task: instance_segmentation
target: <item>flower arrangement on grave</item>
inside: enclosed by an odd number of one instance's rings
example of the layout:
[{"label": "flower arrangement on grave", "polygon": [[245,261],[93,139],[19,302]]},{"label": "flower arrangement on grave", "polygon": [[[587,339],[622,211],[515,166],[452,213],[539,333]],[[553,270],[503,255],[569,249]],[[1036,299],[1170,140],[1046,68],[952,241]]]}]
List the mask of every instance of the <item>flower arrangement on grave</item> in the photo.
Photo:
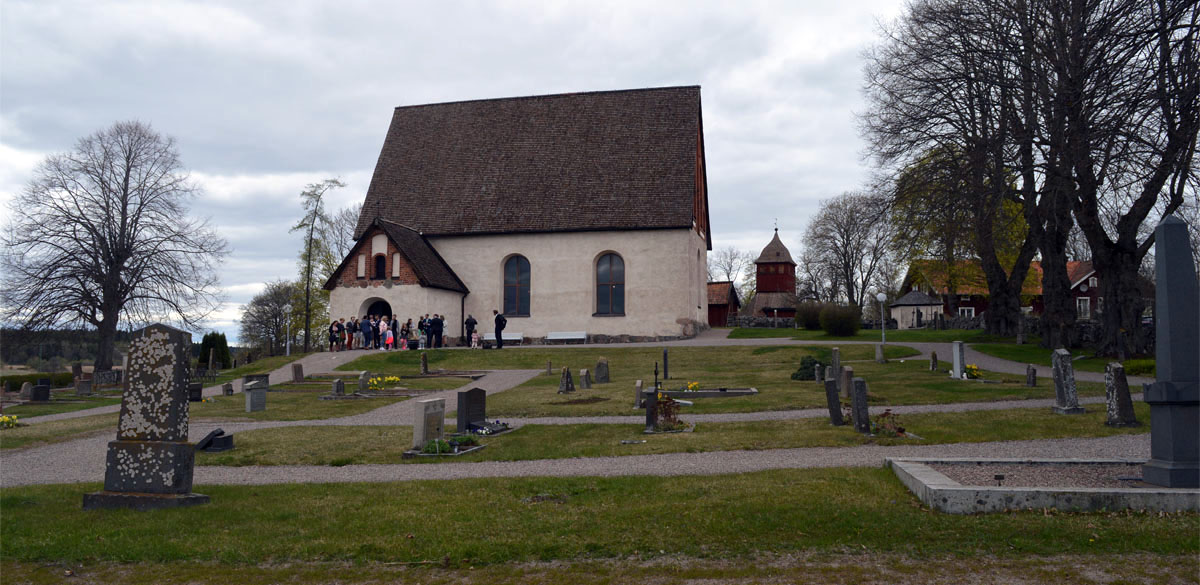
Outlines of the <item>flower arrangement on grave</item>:
[{"label": "flower arrangement on grave", "polygon": [[659,432],[682,430],[687,427],[686,423],[678,419],[679,403],[668,396],[660,392],[657,396],[656,410],[657,412],[655,430]]},{"label": "flower arrangement on grave", "polygon": [[16,428],[19,424],[18,421],[18,417],[15,415],[0,415],[0,429]]},{"label": "flower arrangement on grave", "polygon": [[399,384],[401,380],[398,376],[377,376],[369,379],[368,383],[370,390],[382,390]]},{"label": "flower arrangement on grave", "polygon": [[695,381],[689,382],[686,386],[685,391],[690,392],[695,392],[700,390],[700,383]]},{"label": "flower arrangement on grave", "polygon": [[974,364],[968,364],[965,366],[964,373],[966,379],[978,379],[982,376],[980,368]]},{"label": "flower arrangement on grave", "polygon": [[891,409],[886,409],[884,412],[878,415],[871,420],[871,433],[878,436],[895,437],[905,437],[905,429],[900,422],[898,416]]}]

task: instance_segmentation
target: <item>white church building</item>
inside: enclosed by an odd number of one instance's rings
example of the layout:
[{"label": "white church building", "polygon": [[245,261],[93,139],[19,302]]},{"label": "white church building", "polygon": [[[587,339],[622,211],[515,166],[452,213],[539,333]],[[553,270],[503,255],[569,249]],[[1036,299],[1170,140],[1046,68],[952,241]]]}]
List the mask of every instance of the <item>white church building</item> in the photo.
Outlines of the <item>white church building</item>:
[{"label": "white church building", "polygon": [[534,342],[553,332],[586,332],[589,342],[689,337],[707,326],[707,251],[711,249],[700,94],[699,86],[689,86],[468,101],[396,108],[370,184],[356,230],[356,244],[327,283],[332,318],[395,313],[401,321],[428,313],[445,315],[447,339],[459,337],[467,314],[475,316],[483,333],[492,333],[493,310],[500,310],[509,319],[505,333],[518,332]]}]

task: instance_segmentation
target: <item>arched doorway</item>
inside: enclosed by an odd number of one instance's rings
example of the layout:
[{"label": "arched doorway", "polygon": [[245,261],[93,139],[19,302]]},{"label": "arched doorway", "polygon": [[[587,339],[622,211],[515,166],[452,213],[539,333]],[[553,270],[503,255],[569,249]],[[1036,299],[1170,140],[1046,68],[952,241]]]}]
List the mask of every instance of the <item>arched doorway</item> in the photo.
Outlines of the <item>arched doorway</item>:
[{"label": "arched doorway", "polygon": [[364,302],[360,311],[361,315],[372,315],[381,316],[386,315],[390,318],[393,313],[391,306],[388,302],[377,298],[368,299]]}]

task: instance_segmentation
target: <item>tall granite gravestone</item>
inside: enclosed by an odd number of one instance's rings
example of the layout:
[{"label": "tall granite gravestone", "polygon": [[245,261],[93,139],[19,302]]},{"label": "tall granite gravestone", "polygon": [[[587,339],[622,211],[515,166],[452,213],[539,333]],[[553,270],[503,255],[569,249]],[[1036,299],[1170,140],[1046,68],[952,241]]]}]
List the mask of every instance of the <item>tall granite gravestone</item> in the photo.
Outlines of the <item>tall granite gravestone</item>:
[{"label": "tall granite gravestone", "polygon": [[[841,370],[840,349],[841,348],[835,347],[831,349],[831,366],[836,375],[840,377]],[[840,382],[839,384],[839,391],[841,391]]]},{"label": "tall granite gravestone", "polygon": [[852,388],[852,382],[854,371],[852,367],[846,366],[842,368],[839,385],[842,395],[847,398],[851,398]]},{"label": "tall granite gravestone", "polygon": [[823,385],[823,367],[819,364],[815,364],[813,373],[815,382],[819,385]]},{"label": "tall granite gravestone", "polygon": [[430,441],[437,439],[442,439],[445,414],[445,399],[429,399],[418,401],[413,424],[413,449],[419,451]]},{"label": "tall granite gravestone", "polygon": [[861,433],[870,434],[870,425],[868,405],[868,391],[866,381],[862,378],[853,378],[852,383],[853,387],[851,399],[851,406],[852,420],[855,430]]},{"label": "tall granite gravestone", "polygon": [[358,393],[366,393],[369,389],[370,372],[364,371],[358,376]]},{"label": "tall granite gravestone", "polygon": [[1142,467],[1144,481],[1155,485],[1174,488],[1200,488],[1200,393],[1200,288],[1193,260],[1187,225],[1178,217],[1169,216],[1160,222],[1155,231],[1156,307],[1156,382],[1144,385],[1144,399],[1150,405],[1151,460]]},{"label": "tall granite gravestone", "polygon": [[836,380],[823,380],[831,424],[834,426],[841,426],[845,424],[842,414],[840,399],[838,392]]},{"label": "tall granite gravestone", "polygon": [[875,359],[876,363],[882,364],[887,363],[887,359],[884,355],[884,346],[881,342],[880,344],[875,344]]},{"label": "tall granite gravestone", "polygon": [[600,357],[596,365],[595,372],[595,382],[598,384],[605,384],[610,383],[610,373],[608,360],[604,357]]},{"label": "tall granite gravestone", "polygon": [[1140,425],[1134,412],[1126,375],[1122,364],[1118,362],[1111,362],[1106,365],[1105,375],[1106,397],[1106,425],[1116,427],[1136,426]]},{"label": "tall granite gravestone", "polygon": [[1052,370],[1055,387],[1055,404],[1052,409],[1056,414],[1081,414],[1086,411],[1079,405],[1072,361],[1069,350],[1060,348],[1055,350],[1052,355],[1053,371]]},{"label": "tall granite gravestone", "polygon": [[1027,364],[1026,373],[1026,387],[1036,387],[1037,379],[1037,371],[1035,367],[1031,364]]},{"label": "tall granite gravestone", "polygon": [[207,368],[210,372],[214,371],[215,359],[215,348],[210,347],[210,351],[208,357]]},{"label": "tall granite gravestone", "polygon": [[22,400],[31,400],[31,393],[33,385],[27,381],[22,383],[20,390],[19,398]]},{"label": "tall granite gravestone", "polygon": [[580,389],[591,389],[592,384],[591,378],[589,370],[585,368],[580,370]]},{"label": "tall granite gravestone", "polygon": [[668,358],[668,350],[664,348],[663,351],[663,380],[669,379]]},{"label": "tall granite gravestone", "polygon": [[633,408],[638,409],[642,407],[643,393],[643,381],[639,379],[635,381],[634,390],[634,404]]},{"label": "tall granite gravestone", "polygon": [[420,355],[420,375],[426,375],[429,373],[428,358],[426,353],[422,352]]},{"label": "tall granite gravestone", "polygon": [[937,371],[939,366],[938,357],[936,351],[931,351],[930,358],[929,367],[929,371],[933,372]]},{"label": "tall granite gravestone", "polygon": [[194,446],[188,442],[189,408],[187,389],[191,344],[191,334],[160,324],[154,324],[134,333],[129,352],[129,370],[124,384],[117,439],[108,445],[104,491],[84,494],[83,509],[116,508],[150,509],[175,507],[207,503],[209,496],[191,493],[194,461]]},{"label": "tall granite gravestone", "polygon": [[302,364],[297,362],[291,363],[292,381],[294,383],[302,383],[305,377]]},{"label": "tall granite gravestone", "polygon": [[658,417],[657,401],[658,393],[656,389],[644,393],[645,422],[646,427],[644,432],[649,433],[655,432],[658,422],[657,415]]},{"label": "tall granite gravestone", "polygon": [[248,385],[252,383],[259,383],[258,388],[267,392],[270,389],[269,374],[252,374],[243,376],[243,380],[242,387],[243,391],[246,391]]},{"label": "tall granite gravestone", "polygon": [[965,369],[965,354],[964,343],[961,341],[953,341],[952,346],[952,368],[950,372],[950,377],[957,379],[964,379]]},{"label": "tall granite gravestone", "polygon": [[266,408],[266,403],[267,389],[264,382],[257,380],[243,384],[243,393],[245,397],[245,412],[253,412],[264,411]]},{"label": "tall granite gravestone", "polygon": [[480,388],[473,388],[469,390],[457,393],[457,425],[456,429],[458,433],[466,433],[472,431],[474,426],[486,424],[486,391]]},{"label": "tall granite gravestone", "polygon": [[575,388],[572,376],[568,367],[563,367],[561,370],[559,387],[558,389],[558,393],[570,393],[575,391]]}]

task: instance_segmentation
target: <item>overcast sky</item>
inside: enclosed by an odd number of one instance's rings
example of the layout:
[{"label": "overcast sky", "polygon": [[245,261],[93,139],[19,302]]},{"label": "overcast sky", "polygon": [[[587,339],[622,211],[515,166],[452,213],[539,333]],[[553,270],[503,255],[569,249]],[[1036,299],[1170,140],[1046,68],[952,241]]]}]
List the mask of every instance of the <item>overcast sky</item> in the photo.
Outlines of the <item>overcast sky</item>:
[{"label": "overcast sky", "polygon": [[22,190],[36,165],[49,153],[71,150],[76,140],[121,120],[137,119],[176,139],[183,162],[204,192],[193,204],[193,214],[208,217],[233,248],[220,276],[229,301],[209,325],[235,339],[240,307],[268,281],[295,277],[300,238],[287,230],[301,215],[299,194],[306,184],[339,176],[348,186],[332,194],[331,210],[362,201],[395,106],[473,99],[678,85],[701,85],[714,249],[731,245],[757,253],[769,240],[776,217],[785,243],[794,250],[820,200],[862,187],[870,175],[854,118],[862,109],[862,52],[877,40],[879,27],[900,15],[902,0],[735,2],[311,2],[68,2],[5,0],[0,4],[0,203]]}]

